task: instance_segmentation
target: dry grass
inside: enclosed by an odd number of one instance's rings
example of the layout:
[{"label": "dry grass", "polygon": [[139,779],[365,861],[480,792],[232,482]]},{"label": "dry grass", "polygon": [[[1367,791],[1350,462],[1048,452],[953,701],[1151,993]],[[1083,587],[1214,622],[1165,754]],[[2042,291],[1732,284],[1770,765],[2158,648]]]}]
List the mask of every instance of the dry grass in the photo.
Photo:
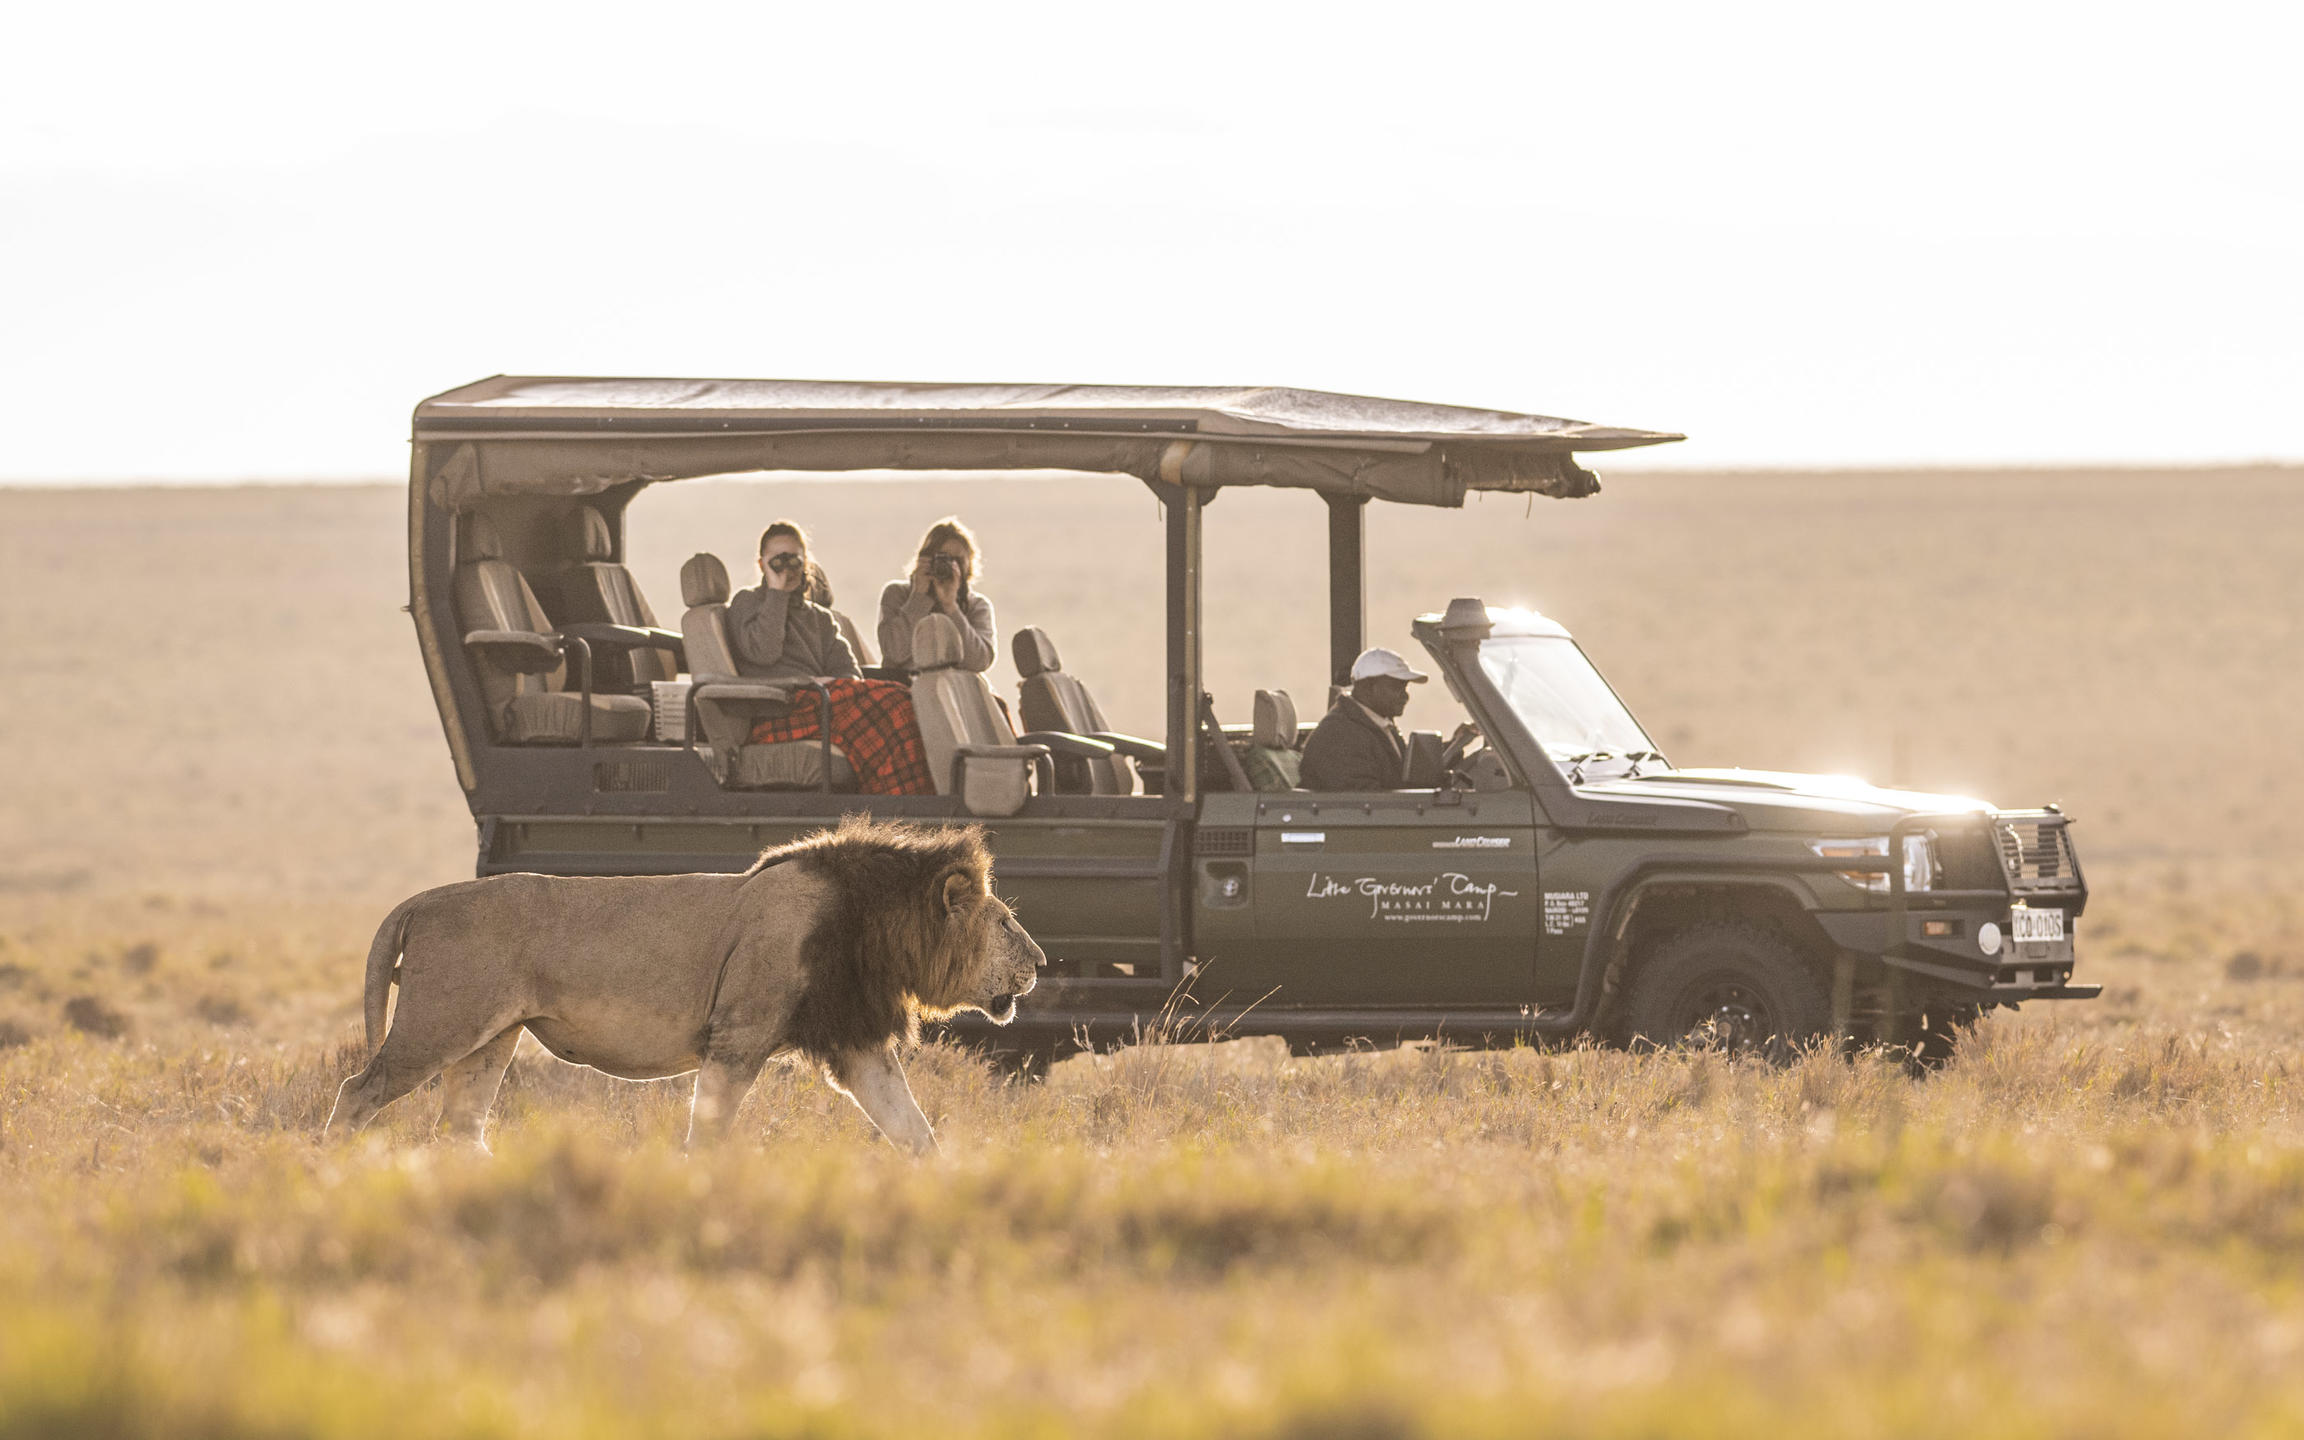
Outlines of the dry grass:
[{"label": "dry grass", "polygon": [[940,1047],[915,1058],[915,1083],[951,1148],[946,1161],[913,1166],[872,1140],[850,1105],[804,1074],[771,1070],[724,1152],[682,1159],[680,1086],[618,1084],[531,1054],[515,1065],[492,1159],[426,1140],[422,1095],[363,1144],[325,1145],[312,1136],[354,1048],[121,1043],[53,1033],[0,1056],[7,1166],[0,1173],[0,1433],[248,1434],[1069,1433],[1649,1434],[1714,1428],[1876,1434],[2281,1433],[2304,1421],[2304,1125],[2295,1060],[2279,1048],[2155,1023],[1992,1023],[1949,1069],[1920,1081],[1886,1059],[1813,1057],[1783,1072],[1708,1056],[1413,1052],[1212,1066],[1203,1055],[1152,1053],[1027,1084]]},{"label": "dry grass", "polygon": [[[0,1435],[1436,1434],[2275,1435],[2304,1430],[2304,903],[2284,880],[2299,858],[2292,774],[2270,763],[2304,697],[2294,665],[2304,497],[2288,476],[2170,476],[1631,480],[1594,504],[1468,527],[1413,515],[1378,536],[1379,614],[1475,588],[1560,609],[1681,759],[1852,768],[2075,808],[2099,893],[2081,936],[2103,1003],[1991,1019],[1949,1069],[1919,1080],[1880,1056],[1767,1069],[1704,1056],[1411,1052],[1292,1061],[1261,1052],[1152,1051],[1022,1084],[939,1047],[912,1066],[949,1156],[914,1167],[872,1140],[854,1108],[808,1076],[772,1070],[724,1152],[683,1160],[679,1085],[625,1085],[523,1053],[499,1107],[493,1160],[425,1141],[429,1096],[403,1101],[367,1142],[323,1146],[312,1135],[353,1055],[360,956],[385,904],[467,868],[469,837],[397,612],[397,495],[364,491],[0,496],[0,581],[17,677],[0,735],[23,765],[0,817]],[[1091,517],[1141,528],[1145,555],[1080,555],[1039,487],[795,489],[773,504],[816,522],[847,591],[956,503],[1002,540],[996,593],[1010,624],[1103,601],[1155,545],[1149,501],[1117,483],[1081,502]],[[1220,698],[1271,678],[1311,689],[1320,637],[1273,601],[1315,558],[1239,548],[1260,523],[1317,521],[1299,498],[1233,496],[1211,513],[1227,569],[1212,644]],[[734,556],[767,507],[737,486],[665,495],[643,580],[709,537]],[[1127,714],[1158,615],[1119,605],[1106,635],[1058,638]],[[139,654],[137,686],[106,684],[106,654]],[[2011,647],[2008,627],[2038,614],[2051,644]],[[1988,585],[1990,567],[2029,553],[2037,568]]]}]

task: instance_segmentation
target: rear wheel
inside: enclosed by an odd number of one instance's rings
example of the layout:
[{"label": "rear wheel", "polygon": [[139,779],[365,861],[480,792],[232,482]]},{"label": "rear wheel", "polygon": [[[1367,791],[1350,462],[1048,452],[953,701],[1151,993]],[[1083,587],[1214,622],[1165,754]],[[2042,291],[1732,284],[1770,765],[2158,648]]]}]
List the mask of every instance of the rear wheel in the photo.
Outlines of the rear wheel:
[{"label": "rear wheel", "polygon": [[1761,1055],[1779,1062],[1824,1033],[1831,1021],[1828,991],[1796,947],[1774,931],[1746,923],[1715,920],[1672,932],[1651,947],[1632,977],[1626,999],[1625,1030],[1634,1048],[1695,1048]]}]

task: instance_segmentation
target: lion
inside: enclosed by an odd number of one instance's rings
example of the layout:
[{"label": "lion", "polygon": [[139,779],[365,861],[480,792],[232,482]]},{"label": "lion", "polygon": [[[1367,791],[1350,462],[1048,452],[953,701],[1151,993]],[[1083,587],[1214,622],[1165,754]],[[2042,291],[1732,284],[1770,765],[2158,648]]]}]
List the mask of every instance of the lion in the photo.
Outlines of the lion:
[{"label": "lion", "polygon": [[[512,873],[441,887],[405,900],[384,919],[367,957],[364,1003],[370,1062],[343,1083],[325,1130],[359,1131],[384,1107],[438,1074],[444,1078],[440,1129],[485,1146],[485,1122],[523,1029],[559,1058],[633,1081],[695,1073],[688,1144],[721,1139],[766,1061],[783,1056],[818,1065],[890,1141],[920,1156],[938,1148],[899,1063],[898,1044],[916,1042],[920,1022],[974,1009],[1005,1025],[1034,983],[1044,954],[990,887],[992,860],[979,827],[931,828],[854,819],[766,852],[744,873],[640,877],[560,877]],[[381,1045],[391,985],[401,992]]]}]

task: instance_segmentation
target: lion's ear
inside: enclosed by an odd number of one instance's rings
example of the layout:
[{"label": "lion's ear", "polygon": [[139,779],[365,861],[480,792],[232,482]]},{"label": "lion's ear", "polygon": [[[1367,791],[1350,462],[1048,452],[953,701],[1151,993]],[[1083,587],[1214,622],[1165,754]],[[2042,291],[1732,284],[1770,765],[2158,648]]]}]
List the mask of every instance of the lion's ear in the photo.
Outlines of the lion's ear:
[{"label": "lion's ear", "polygon": [[947,917],[955,913],[970,900],[981,892],[973,872],[961,867],[954,867],[946,872],[942,879],[941,888],[943,911]]}]

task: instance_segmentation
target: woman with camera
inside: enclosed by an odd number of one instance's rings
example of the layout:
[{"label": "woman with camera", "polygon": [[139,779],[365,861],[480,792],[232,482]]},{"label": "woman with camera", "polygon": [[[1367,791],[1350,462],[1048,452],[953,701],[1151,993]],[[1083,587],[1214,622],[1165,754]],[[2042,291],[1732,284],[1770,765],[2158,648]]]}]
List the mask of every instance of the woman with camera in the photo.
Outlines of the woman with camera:
[{"label": "woman with camera", "polygon": [[[809,559],[807,535],[795,522],[779,520],[763,531],[760,543],[761,584],[731,596],[726,612],[733,655],[747,679],[823,682],[830,709],[830,741],[841,749],[856,772],[859,790],[868,794],[934,794],[909,689],[901,684],[862,678],[856,658],[831,611],[810,598],[811,579],[822,580]],[[758,721],[750,734],[751,743],[762,744],[811,739],[820,735],[822,699],[811,690],[795,694],[789,713]]]},{"label": "woman with camera", "polygon": [[995,622],[992,603],[971,585],[977,569],[978,548],[973,534],[955,517],[946,517],[932,525],[922,543],[908,578],[891,582],[883,589],[877,630],[884,666],[912,668],[912,638],[916,624],[932,612],[950,618],[962,636],[964,668],[979,672],[989,671],[996,659]]}]

